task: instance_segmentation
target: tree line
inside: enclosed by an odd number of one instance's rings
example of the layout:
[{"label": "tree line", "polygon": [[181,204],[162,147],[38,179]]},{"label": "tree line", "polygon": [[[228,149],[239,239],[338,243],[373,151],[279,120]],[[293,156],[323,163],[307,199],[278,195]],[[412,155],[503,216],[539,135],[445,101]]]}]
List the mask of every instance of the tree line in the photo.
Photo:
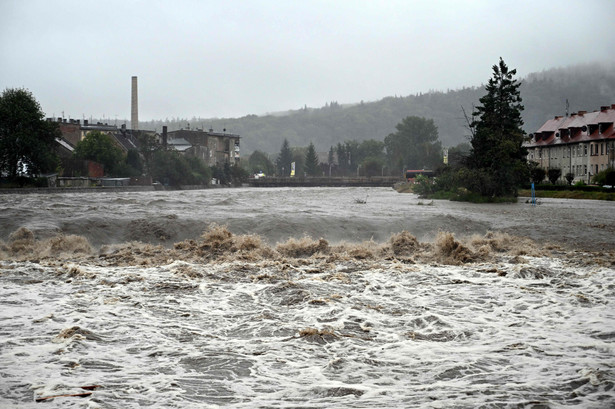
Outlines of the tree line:
[{"label": "tree line", "polygon": [[275,158],[271,158],[267,153],[257,150],[250,155],[247,162],[248,171],[255,173],[262,172],[266,174],[286,177],[291,176],[291,171],[294,170],[294,176],[330,176],[334,177],[347,176],[402,176],[406,169],[434,169],[442,163],[442,145],[438,138],[438,130],[432,119],[410,116],[403,119],[396,127],[396,132],[390,134],[382,140],[370,139],[362,141],[348,140],[329,147],[327,158],[320,159],[312,142],[306,147],[291,147],[288,140],[284,138],[280,151]]}]

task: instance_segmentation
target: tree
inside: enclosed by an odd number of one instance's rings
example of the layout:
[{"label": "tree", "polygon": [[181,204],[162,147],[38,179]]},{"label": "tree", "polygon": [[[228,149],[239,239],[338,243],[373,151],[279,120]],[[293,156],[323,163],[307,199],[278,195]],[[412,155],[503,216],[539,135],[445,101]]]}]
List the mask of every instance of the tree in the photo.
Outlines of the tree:
[{"label": "tree", "polygon": [[330,165],[334,164],[334,150],[333,146],[331,146],[328,155],[328,164]]},{"label": "tree", "polygon": [[275,167],[269,158],[267,154],[256,149],[248,158],[248,168],[251,173],[257,173],[261,171],[266,175],[274,175]]},{"label": "tree", "polygon": [[105,133],[98,131],[92,131],[86,134],[85,138],[78,143],[75,148],[74,154],[77,158],[94,161],[103,164],[105,169],[105,174],[110,174],[123,162],[124,154],[122,150],[118,147],[110,136]]},{"label": "tree", "polygon": [[493,76],[489,81],[486,87],[487,94],[480,98],[481,105],[477,106],[472,115],[471,129],[472,133],[471,141],[472,151],[469,160],[471,168],[481,171],[487,179],[486,185],[481,188],[481,194],[491,196],[516,196],[518,186],[527,180],[528,176],[526,161],[527,152],[522,146],[525,134],[522,128],[523,122],[521,114],[523,107],[519,89],[520,84],[514,78],[516,70],[509,70],[504,61],[500,58],[499,64],[493,66]]},{"label": "tree", "polygon": [[467,161],[471,151],[471,147],[469,143],[465,142],[457,145],[448,149],[448,164],[451,168],[456,169],[466,165]]},{"label": "tree", "polygon": [[141,174],[143,170],[143,163],[140,156],[138,151],[135,149],[131,149],[127,151],[126,160],[126,165],[135,170],[137,174]]},{"label": "tree", "polygon": [[571,185],[574,179],[574,174],[575,173],[570,172],[566,173],[565,178],[569,186]]},{"label": "tree", "polygon": [[540,167],[538,163],[531,160],[528,164],[530,178],[532,182],[533,182],[537,184],[543,183],[542,182],[546,176],[546,172],[544,168]]},{"label": "tree", "polygon": [[402,120],[402,122],[396,125],[397,132],[388,135],[384,140],[388,158],[391,165],[399,168],[401,173],[402,168],[415,169],[427,169],[437,167],[442,161],[442,147],[438,137],[438,130],[433,120],[414,116],[408,116]]},{"label": "tree", "polygon": [[290,175],[290,171],[291,163],[293,160],[293,156],[289,146],[288,140],[284,139],[279,156],[276,160],[276,166],[278,175],[281,176],[286,177]]},{"label": "tree", "polygon": [[46,122],[39,104],[30,92],[25,89],[5,89],[0,96],[0,174],[5,174],[13,178],[21,174],[36,174],[53,170],[58,164],[58,159],[53,148],[57,137],[61,136],[57,123]]},{"label": "tree", "polygon": [[557,168],[552,168],[547,171],[549,181],[553,184],[555,184],[560,177],[562,173],[561,169]]},{"label": "tree", "polygon": [[315,150],[315,147],[311,141],[306,152],[305,161],[305,172],[310,176],[317,176],[321,173],[319,165],[319,160]]}]

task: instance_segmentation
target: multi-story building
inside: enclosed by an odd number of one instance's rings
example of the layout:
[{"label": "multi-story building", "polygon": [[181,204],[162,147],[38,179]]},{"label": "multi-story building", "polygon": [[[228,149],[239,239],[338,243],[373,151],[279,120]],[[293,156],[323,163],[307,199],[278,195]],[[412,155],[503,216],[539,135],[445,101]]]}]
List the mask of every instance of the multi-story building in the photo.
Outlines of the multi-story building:
[{"label": "multi-story building", "polygon": [[567,173],[573,173],[575,181],[584,181],[589,183],[593,175],[609,167],[615,167],[615,132],[614,128],[615,116],[615,104],[608,106],[604,106],[598,111],[591,112],[583,111],[566,116],[557,116],[547,121],[534,133],[529,135],[530,140],[523,145],[528,149],[528,160],[535,162],[541,167],[547,170],[556,168],[561,170],[563,179]]},{"label": "multi-story building", "polygon": [[223,132],[214,132],[212,128],[207,131],[200,129],[182,129],[168,132],[167,145],[187,154],[193,155],[205,161],[208,166],[222,165],[227,162],[232,165],[238,164],[240,159],[240,135]]}]

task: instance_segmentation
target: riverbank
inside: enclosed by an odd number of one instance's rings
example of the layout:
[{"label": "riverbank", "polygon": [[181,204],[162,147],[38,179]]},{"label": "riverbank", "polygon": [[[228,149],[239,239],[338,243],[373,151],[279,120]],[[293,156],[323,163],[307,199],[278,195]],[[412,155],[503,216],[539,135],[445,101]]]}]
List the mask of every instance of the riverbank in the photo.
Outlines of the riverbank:
[{"label": "riverbank", "polygon": [[[535,197],[540,198],[572,199],[600,200],[615,201],[615,192],[600,192],[573,190],[560,191],[544,190],[535,190]],[[531,197],[531,191],[528,189],[519,190],[519,197]]]}]

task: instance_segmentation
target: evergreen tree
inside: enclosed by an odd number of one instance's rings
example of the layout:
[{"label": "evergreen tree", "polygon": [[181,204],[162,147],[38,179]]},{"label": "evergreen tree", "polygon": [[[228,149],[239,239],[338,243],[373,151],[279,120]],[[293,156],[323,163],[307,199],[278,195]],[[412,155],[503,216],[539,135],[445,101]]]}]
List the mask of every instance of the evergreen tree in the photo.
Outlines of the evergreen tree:
[{"label": "evergreen tree", "polygon": [[293,156],[287,139],[284,139],[279,156],[276,160],[276,165],[277,171],[279,176],[286,177],[290,175],[291,162],[293,161]]},{"label": "evergreen tree", "polygon": [[485,196],[501,196],[516,195],[518,186],[529,178],[526,163],[526,151],[522,146],[525,134],[522,129],[523,121],[521,115],[523,107],[519,89],[520,85],[514,77],[516,70],[510,70],[501,58],[498,64],[493,66],[493,76],[489,81],[486,87],[487,94],[480,98],[480,105],[475,109],[471,123],[472,136],[471,140],[472,150],[469,160],[470,167],[483,175],[479,178],[483,182],[474,186],[474,190]]},{"label": "evergreen tree", "polygon": [[44,121],[44,115],[39,104],[30,92],[25,89],[5,89],[0,96],[0,173],[4,173],[12,178],[22,174],[36,174],[52,170],[58,165],[58,159],[54,150],[55,138],[61,136],[57,123],[48,122]]},{"label": "evergreen tree", "polygon": [[321,173],[320,170],[318,157],[315,150],[314,144],[310,141],[307,151],[305,159],[305,172],[310,176],[317,176]]}]

